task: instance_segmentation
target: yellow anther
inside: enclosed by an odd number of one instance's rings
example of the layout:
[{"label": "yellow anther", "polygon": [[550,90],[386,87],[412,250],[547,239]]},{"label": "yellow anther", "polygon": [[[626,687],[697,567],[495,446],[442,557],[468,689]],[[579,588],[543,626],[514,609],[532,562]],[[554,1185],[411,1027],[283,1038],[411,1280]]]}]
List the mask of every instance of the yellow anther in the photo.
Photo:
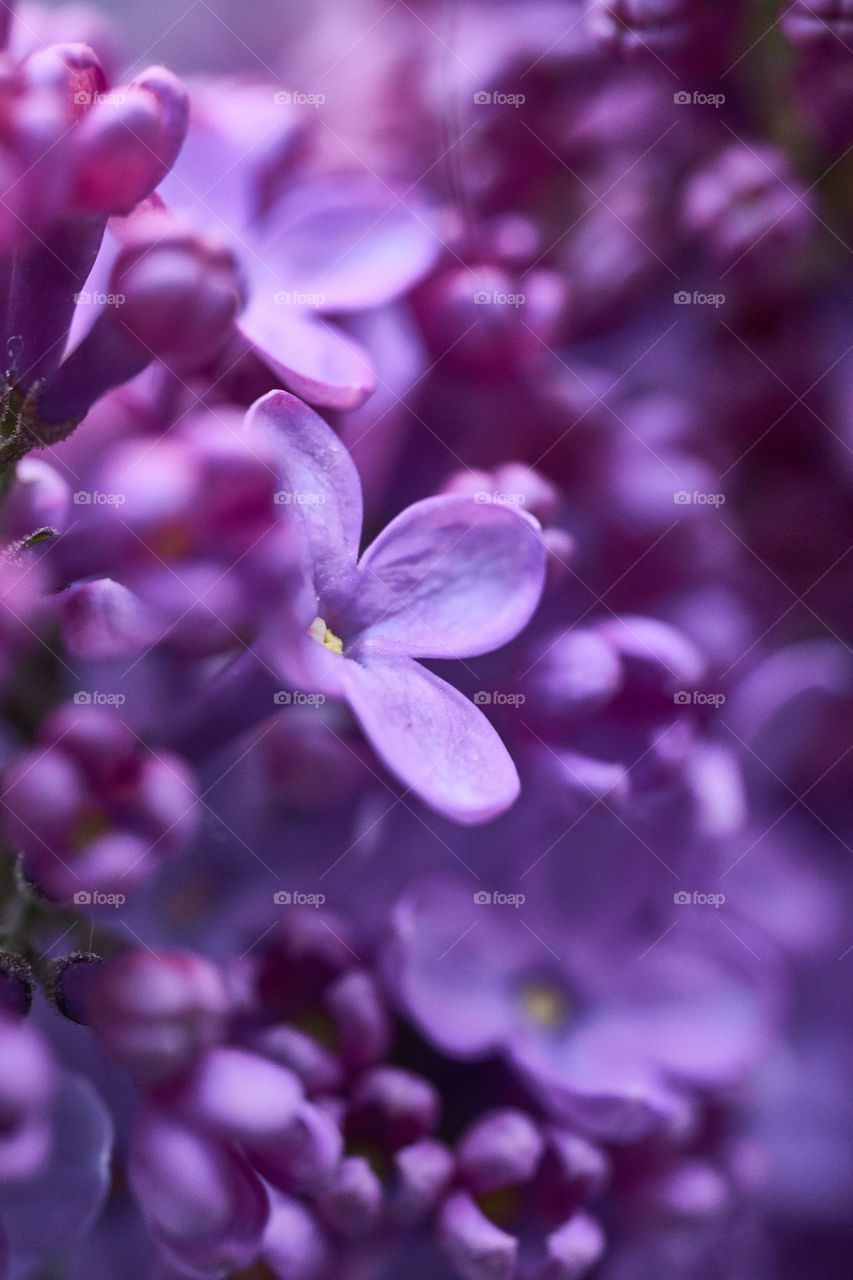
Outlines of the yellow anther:
[{"label": "yellow anther", "polygon": [[319,643],[337,654],[343,654],[343,644],[341,639],[330,630],[322,618],[317,617],[312,623],[308,630],[308,634]]},{"label": "yellow anther", "polygon": [[565,1021],[569,1011],[568,1001],[563,993],[556,985],[545,982],[535,982],[527,985],[522,992],[522,1001],[525,1011],[531,1020],[542,1026],[553,1028],[561,1026]]}]

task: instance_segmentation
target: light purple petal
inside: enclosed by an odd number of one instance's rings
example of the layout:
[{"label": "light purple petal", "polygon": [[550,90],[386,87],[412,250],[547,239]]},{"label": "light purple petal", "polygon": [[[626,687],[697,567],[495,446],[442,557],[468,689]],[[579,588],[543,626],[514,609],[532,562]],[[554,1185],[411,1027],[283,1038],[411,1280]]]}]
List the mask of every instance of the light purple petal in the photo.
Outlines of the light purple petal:
[{"label": "light purple petal", "polygon": [[318,406],[344,410],[357,409],[369,398],[376,386],[376,377],[368,356],[361,346],[330,323],[291,305],[276,302],[276,293],[253,293],[246,309],[239,318],[238,329],[257,357],[293,391]]},{"label": "light purple petal", "polygon": [[359,477],[348,453],[326,422],[297,398],[283,391],[273,391],[257,401],[248,412],[245,429],[250,438],[258,439],[270,448],[276,460],[281,488],[278,496],[282,506],[286,506],[304,533],[314,565],[315,584],[318,595],[343,591],[348,588],[357,557],[362,525],[362,497]]},{"label": "light purple petal", "polygon": [[383,189],[368,190],[362,180],[344,185],[338,179],[296,187],[272,212],[269,232],[260,255],[267,275],[273,273],[277,288],[319,297],[317,305],[329,312],[357,311],[387,303],[404,293],[432,267],[442,243],[431,227],[429,211],[410,201],[408,206]]},{"label": "light purple petal", "polygon": [[409,1017],[429,1042],[451,1057],[476,1058],[501,1050],[506,1044],[530,1035],[530,1026],[521,997],[525,977],[541,975],[542,944],[516,917],[517,911],[509,906],[497,912],[478,900],[485,886],[482,880],[434,876],[412,883],[393,908],[393,936],[385,956],[386,978]]},{"label": "light purple petal", "polygon": [[414,503],[394,519],[364,553],[359,566],[358,607],[371,641],[388,640],[415,657],[458,658],[489,652],[510,640],[527,624],[541,597],[545,568],[545,551],[538,524],[531,518],[505,506],[481,503],[468,497],[446,495]]},{"label": "light purple petal", "polygon": [[466,824],[484,822],[509,808],[521,789],[515,767],[496,731],[475,705],[446,682],[408,658],[390,658],[364,650],[357,661],[345,661],[342,665],[345,694],[365,733],[385,766],[427,804],[449,817]]}]

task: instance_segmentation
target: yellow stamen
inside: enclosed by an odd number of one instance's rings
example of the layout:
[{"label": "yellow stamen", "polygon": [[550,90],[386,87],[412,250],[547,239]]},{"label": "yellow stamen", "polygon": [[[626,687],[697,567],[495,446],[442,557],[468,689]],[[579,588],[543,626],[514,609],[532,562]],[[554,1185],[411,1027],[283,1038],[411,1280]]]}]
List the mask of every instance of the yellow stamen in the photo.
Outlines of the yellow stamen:
[{"label": "yellow stamen", "polygon": [[320,644],[338,654],[343,654],[343,641],[327,627],[325,621],[318,616],[308,629],[308,634]]},{"label": "yellow stamen", "polygon": [[556,985],[545,982],[534,982],[527,985],[522,992],[522,1003],[527,1014],[533,1021],[545,1027],[556,1028],[563,1024],[569,1011],[569,1006],[565,996]]}]

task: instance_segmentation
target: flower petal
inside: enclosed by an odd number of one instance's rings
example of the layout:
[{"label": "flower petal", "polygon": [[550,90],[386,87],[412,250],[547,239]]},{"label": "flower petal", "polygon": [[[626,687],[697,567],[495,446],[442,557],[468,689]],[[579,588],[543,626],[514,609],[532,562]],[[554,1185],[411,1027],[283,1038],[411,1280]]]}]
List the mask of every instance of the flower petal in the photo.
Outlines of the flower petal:
[{"label": "flower petal", "polygon": [[385,766],[432,808],[462,823],[484,822],[507,809],[517,797],[520,787],[515,767],[499,736],[480,711],[457,690],[409,658],[393,658],[363,650],[357,660],[342,663],[343,683],[347,698],[364,731]]},{"label": "flower petal", "polygon": [[276,499],[288,509],[304,533],[314,565],[314,580],[318,595],[334,594],[345,588],[354,571],[362,526],[362,497],[359,477],[348,453],[326,422],[301,401],[284,391],[274,391],[261,398],[248,410],[245,431],[269,447],[276,460],[282,488]]},{"label": "flower petal", "polygon": [[316,305],[332,313],[356,311],[385,304],[409,290],[432,266],[442,245],[429,223],[429,212],[424,209],[414,211],[384,188],[369,187],[362,179],[345,183],[338,179],[296,186],[271,211],[270,231],[259,257],[260,269],[278,281],[274,287],[317,298]]},{"label": "flower petal", "polygon": [[312,316],[296,307],[276,303],[276,297],[286,297],[283,292],[267,294],[254,292],[245,311],[240,315],[238,327],[247,346],[266,367],[288,387],[315,405],[342,410],[356,409],[366,401],[375,389],[376,377],[367,354],[359,344],[323,318]]},{"label": "flower petal", "polygon": [[479,502],[466,496],[445,495],[414,503],[394,519],[364,553],[360,562],[357,596],[361,620],[371,641],[390,641],[414,657],[457,658],[485,653],[506,643],[522,630],[538,605],[544,581],[545,551],[538,523],[511,507]]}]

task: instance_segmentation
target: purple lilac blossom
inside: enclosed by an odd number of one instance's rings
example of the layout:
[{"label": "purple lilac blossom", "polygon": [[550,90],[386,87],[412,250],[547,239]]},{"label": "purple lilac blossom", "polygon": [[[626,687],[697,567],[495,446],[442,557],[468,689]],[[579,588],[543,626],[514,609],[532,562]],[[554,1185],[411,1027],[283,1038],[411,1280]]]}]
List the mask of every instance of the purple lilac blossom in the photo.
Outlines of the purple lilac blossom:
[{"label": "purple lilac blossom", "polygon": [[853,10],[846,0],[434,0],[192,5],[187,9],[74,3],[0,7],[0,1280],[802,1280],[848,1280],[851,1237],[851,715],[853,711],[851,199]]}]

